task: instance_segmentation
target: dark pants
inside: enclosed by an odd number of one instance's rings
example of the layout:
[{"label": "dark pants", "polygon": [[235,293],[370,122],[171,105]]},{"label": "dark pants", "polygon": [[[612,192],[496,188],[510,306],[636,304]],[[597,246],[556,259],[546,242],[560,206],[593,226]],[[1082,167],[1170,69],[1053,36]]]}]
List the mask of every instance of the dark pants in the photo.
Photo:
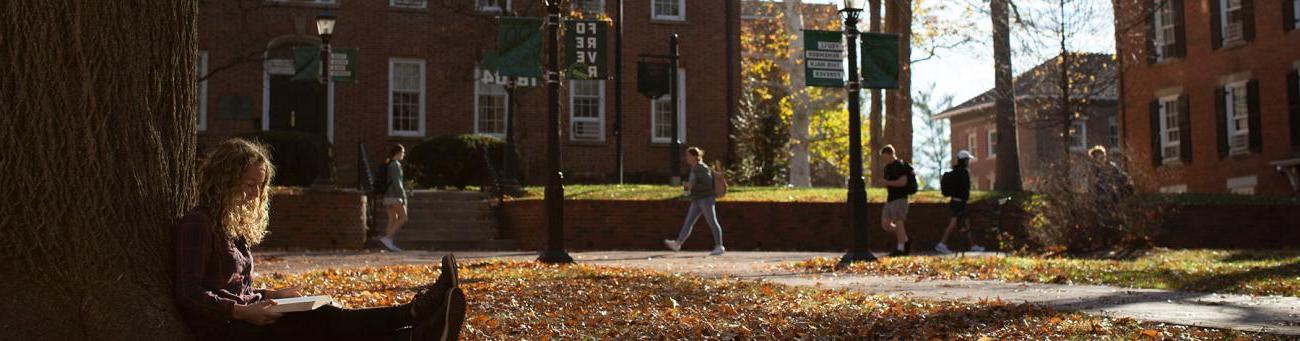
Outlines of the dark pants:
[{"label": "dark pants", "polygon": [[258,326],[237,320],[231,322],[224,331],[217,331],[211,338],[201,337],[201,339],[232,340],[409,340],[412,322],[409,307],[405,305],[366,309],[345,309],[332,306],[324,306],[315,310],[303,312],[286,313],[274,323],[266,326]]}]

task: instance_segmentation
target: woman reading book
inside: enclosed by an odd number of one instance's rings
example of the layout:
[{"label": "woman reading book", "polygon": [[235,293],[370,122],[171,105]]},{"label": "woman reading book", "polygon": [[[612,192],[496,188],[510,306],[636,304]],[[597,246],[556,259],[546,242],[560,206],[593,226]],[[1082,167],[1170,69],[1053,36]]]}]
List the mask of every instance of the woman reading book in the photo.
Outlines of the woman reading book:
[{"label": "woman reading book", "polygon": [[327,305],[312,310],[282,313],[276,311],[274,299],[298,297],[297,288],[274,290],[253,289],[253,259],[249,248],[261,242],[266,232],[268,216],[268,189],[274,170],[265,147],[242,139],[230,139],[216,146],[201,167],[198,182],[199,203],[182,218],[176,229],[175,298],[184,319],[200,340],[436,340],[457,339],[465,314],[465,297],[460,289],[454,256],[443,256],[441,274],[435,283],[419,291],[411,302],[397,306],[366,309],[345,309]]}]

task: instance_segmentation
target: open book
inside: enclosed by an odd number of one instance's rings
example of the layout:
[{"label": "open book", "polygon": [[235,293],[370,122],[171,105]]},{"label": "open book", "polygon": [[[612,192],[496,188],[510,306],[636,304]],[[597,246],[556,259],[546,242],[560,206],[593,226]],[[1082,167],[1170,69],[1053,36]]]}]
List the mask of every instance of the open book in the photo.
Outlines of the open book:
[{"label": "open book", "polygon": [[304,296],[302,297],[280,299],[271,299],[277,304],[267,309],[273,312],[296,312],[313,310],[333,302],[331,296]]}]

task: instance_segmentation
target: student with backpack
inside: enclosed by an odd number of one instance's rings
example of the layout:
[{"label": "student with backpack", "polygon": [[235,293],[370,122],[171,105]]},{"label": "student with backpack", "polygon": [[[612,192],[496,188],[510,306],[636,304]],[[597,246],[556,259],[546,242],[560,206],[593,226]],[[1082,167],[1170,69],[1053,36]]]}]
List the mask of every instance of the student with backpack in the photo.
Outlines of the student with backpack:
[{"label": "student with backpack", "polygon": [[909,254],[910,244],[905,227],[905,222],[908,212],[908,197],[918,191],[918,185],[914,170],[910,165],[896,156],[894,147],[890,145],[885,145],[880,152],[882,159],[886,164],[884,168],[884,184],[887,190],[888,196],[881,215],[881,228],[896,235],[897,245],[896,251],[890,252],[890,256],[904,256]]},{"label": "student with backpack", "polygon": [[405,154],[404,147],[399,144],[391,149],[380,172],[376,176],[376,183],[374,187],[377,195],[382,195],[387,214],[387,225],[383,235],[378,240],[388,251],[403,251],[393,243],[392,236],[409,220],[407,208],[408,199],[404,184],[404,179],[401,162]]},{"label": "student with backpack", "polygon": [[677,239],[664,239],[664,244],[673,251],[679,251],[682,245],[690,235],[694,225],[702,215],[710,226],[716,246],[709,255],[722,255],[725,251],[722,240],[722,232],[721,227],[717,220],[715,208],[717,198],[725,196],[727,185],[721,174],[709,168],[703,160],[704,151],[696,146],[687,149],[684,156],[690,169],[688,179],[683,185],[691,202],[684,224],[680,230]]},{"label": "student with backpack", "polygon": [[964,231],[971,245],[970,250],[975,252],[984,251],[983,247],[977,244],[971,233],[971,229],[968,214],[968,204],[970,197],[971,182],[968,168],[973,156],[967,151],[963,150],[958,152],[956,156],[957,160],[956,164],[951,171],[943,173],[940,183],[941,191],[945,197],[951,198],[949,204],[952,215],[949,223],[944,232],[940,241],[935,247],[936,251],[945,254],[953,253],[945,243],[959,223],[964,223]]}]

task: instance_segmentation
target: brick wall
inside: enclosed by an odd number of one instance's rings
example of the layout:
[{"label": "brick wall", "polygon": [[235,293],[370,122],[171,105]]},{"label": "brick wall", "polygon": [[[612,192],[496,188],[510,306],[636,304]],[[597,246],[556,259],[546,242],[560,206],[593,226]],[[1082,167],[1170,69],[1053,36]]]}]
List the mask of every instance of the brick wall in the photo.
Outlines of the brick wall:
[{"label": "brick wall", "polygon": [[[719,221],[723,228],[724,244],[731,250],[815,250],[836,251],[848,249],[853,237],[844,225],[848,209],[844,203],[722,202],[717,207]],[[585,200],[565,202],[565,223],[566,249],[573,250],[663,249],[662,239],[676,237],[689,205],[684,201],[618,201]],[[503,227],[506,238],[518,240],[521,248],[539,250],[545,245],[545,210],[543,200],[525,200],[506,203]],[[914,249],[922,250],[934,247],[948,221],[949,213],[946,204],[912,204],[907,224]],[[868,209],[869,243],[874,251],[892,250],[893,236],[878,228],[880,204],[871,204]],[[700,221],[683,248],[705,250],[712,247],[711,233],[705,222]],[[966,248],[965,238],[955,236],[952,241],[955,248]],[[972,220],[976,226],[989,226],[988,219]]]},{"label": "brick wall", "polygon": [[260,247],[306,249],[354,249],[361,248],[365,241],[365,197],[355,190],[344,190],[278,189],[272,196],[270,204],[269,233]]},{"label": "brick wall", "polygon": [[[723,228],[724,244],[731,250],[803,250],[840,251],[849,248],[853,236],[845,228],[847,209],[843,203],[722,202],[717,207],[719,220]],[[1300,207],[1292,206],[1237,205],[1233,206],[1190,206],[1181,208],[1169,219],[1164,232],[1155,238],[1159,246],[1178,248],[1289,248],[1300,244],[1300,215],[1295,214]],[[662,239],[675,237],[687,209],[686,201],[613,201],[586,200],[565,202],[565,241],[567,250],[663,249]],[[545,246],[545,210],[543,200],[509,201],[505,206],[504,236],[508,239],[517,239],[522,249],[539,250]],[[947,204],[912,204],[907,222],[914,250],[928,251],[938,240],[949,219]],[[868,209],[868,232],[870,249],[880,252],[892,250],[893,236],[878,228],[880,204],[871,204]],[[683,248],[695,250],[708,250],[712,244],[710,229],[701,220]],[[992,214],[972,213],[972,226],[978,229],[992,225]],[[969,243],[959,233],[951,238],[950,245],[955,249],[965,249]],[[1015,216],[1003,215],[1001,226],[1015,226]],[[972,207],[972,212],[988,212],[988,206]],[[990,246],[992,241],[980,240]]]},{"label": "brick wall", "polygon": [[[395,143],[410,147],[427,137],[474,133],[474,71],[484,49],[496,49],[497,13],[482,13],[473,8],[473,0],[430,1],[427,9],[405,9],[390,7],[388,1],[341,1],[332,6],[339,16],[332,46],[358,48],[357,83],[336,83],[333,126],[338,183],[351,185],[356,182],[358,143],[366,143],[370,160],[377,163]],[[670,155],[667,145],[651,143],[650,100],[636,92],[636,64],[639,54],[667,54],[669,34],[680,34],[682,67],[685,71],[686,145],[701,146],[713,157],[728,156],[729,118],[739,91],[739,0],[685,1],[685,21],[650,20],[650,0],[633,0],[626,3],[623,51],[623,110],[626,171],[630,174],[667,174]],[[208,53],[208,71],[223,69],[207,80],[207,129],[199,133],[199,140],[209,147],[230,136],[260,130],[266,99],[262,50],[282,51],[285,43],[317,45],[313,17],[323,9],[318,5],[205,1],[200,5],[199,50]],[[600,142],[570,142],[567,82],[561,90],[563,138],[563,168],[569,181],[606,178],[615,171],[615,81],[605,81],[604,140]],[[389,62],[394,57],[425,62],[424,137],[389,136]],[[528,183],[544,183],[546,152],[546,92],[543,86],[516,90],[517,144],[523,156],[520,175]],[[234,118],[219,115],[218,98],[225,96],[242,96],[251,99],[250,117]],[[513,1],[511,8],[522,16],[544,16],[542,2]],[[609,49],[611,74],[614,67],[614,35],[611,30]],[[617,18],[617,5],[609,1],[606,6],[609,16]]]},{"label": "brick wall", "polygon": [[[1255,176],[1257,181],[1255,193],[1270,195],[1295,195],[1286,178],[1268,162],[1293,158],[1300,153],[1289,140],[1291,121],[1287,114],[1286,75],[1296,71],[1296,63],[1300,61],[1300,30],[1285,31],[1282,26],[1282,1],[1254,1],[1255,39],[1241,46],[1215,49],[1212,45],[1210,8],[1207,1],[1182,1],[1183,7],[1179,9],[1185,16],[1186,56],[1152,64],[1148,62],[1147,34],[1148,26],[1142,17],[1152,2],[1144,0],[1125,0],[1115,3],[1120,25],[1131,29],[1117,31],[1117,53],[1121,58],[1122,123],[1127,146],[1142,160],[1151,160],[1153,137],[1150,106],[1159,96],[1186,95],[1190,112],[1192,158],[1189,164],[1170,163],[1154,167],[1153,160],[1141,163],[1149,171],[1153,168],[1165,175],[1158,178],[1162,186],[1186,185],[1188,192],[1227,193],[1227,179]],[[1259,82],[1262,137],[1262,151],[1239,156],[1219,157],[1215,89],[1223,85],[1228,75],[1244,74]]]}]

